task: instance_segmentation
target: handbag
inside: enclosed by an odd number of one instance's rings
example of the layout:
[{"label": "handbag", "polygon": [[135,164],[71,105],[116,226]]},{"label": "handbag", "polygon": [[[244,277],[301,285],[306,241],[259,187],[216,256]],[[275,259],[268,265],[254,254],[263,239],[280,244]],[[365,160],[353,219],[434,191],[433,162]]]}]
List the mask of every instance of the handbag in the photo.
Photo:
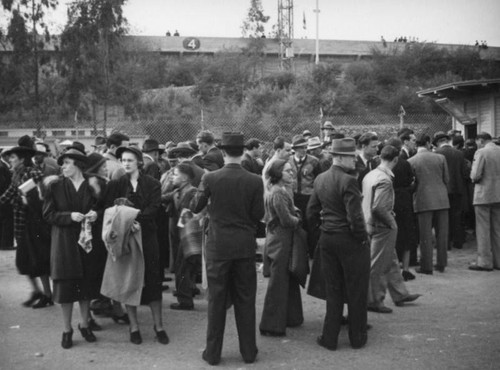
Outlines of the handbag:
[{"label": "handbag", "polygon": [[292,244],[291,254],[289,262],[289,271],[292,276],[297,280],[302,287],[305,287],[307,276],[309,273],[309,267],[307,237],[307,232],[303,228],[299,227],[294,230]]}]

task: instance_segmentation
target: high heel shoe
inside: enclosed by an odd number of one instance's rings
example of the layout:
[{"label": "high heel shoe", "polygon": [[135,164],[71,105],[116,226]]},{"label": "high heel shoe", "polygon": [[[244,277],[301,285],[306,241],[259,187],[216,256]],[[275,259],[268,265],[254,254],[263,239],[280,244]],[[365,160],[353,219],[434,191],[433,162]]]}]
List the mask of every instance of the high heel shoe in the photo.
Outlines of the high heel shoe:
[{"label": "high heel shoe", "polygon": [[69,332],[63,332],[62,337],[61,345],[63,349],[68,349],[72,347],[73,343],[72,340],[73,330],[72,328]]},{"label": "high heel shoe", "polygon": [[165,331],[166,330],[163,330],[157,331],[155,325],[153,328],[157,338],[158,342],[165,345],[169,343],[169,338]]},{"label": "high heel shoe", "polygon": [[86,341],[90,343],[95,342],[97,340],[95,336],[92,332],[90,328],[83,328],[78,325],[78,328],[82,336]]},{"label": "high heel shoe", "polygon": [[111,316],[112,320],[116,323],[130,324],[130,322],[129,318],[127,314],[124,314],[120,316],[116,315],[113,315]]},{"label": "high heel shoe", "polygon": [[32,305],[32,308],[35,309],[42,308],[55,305],[54,304],[54,303],[52,300],[52,299],[45,295],[41,295],[43,296],[38,300],[38,302]]},{"label": "high heel shoe", "polygon": [[25,307],[29,307],[35,302],[38,300],[43,298],[45,296],[40,292],[32,292],[31,297],[26,301],[21,304]]},{"label": "high heel shoe", "polygon": [[133,332],[130,332],[130,342],[138,345],[142,343],[142,338],[139,330],[137,330]]}]

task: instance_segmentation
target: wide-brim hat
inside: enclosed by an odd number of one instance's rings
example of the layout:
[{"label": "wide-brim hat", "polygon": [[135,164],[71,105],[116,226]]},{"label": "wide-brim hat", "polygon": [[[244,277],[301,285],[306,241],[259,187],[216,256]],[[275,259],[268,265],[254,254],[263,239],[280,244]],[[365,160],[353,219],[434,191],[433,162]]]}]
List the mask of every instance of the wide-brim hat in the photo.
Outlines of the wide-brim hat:
[{"label": "wide-brim hat", "polygon": [[317,137],[312,137],[308,139],[307,146],[307,150],[312,150],[323,147],[323,143],[321,142],[320,138],[316,136]]},{"label": "wide-brim hat", "polygon": [[196,153],[197,151],[193,149],[189,142],[179,142],[176,147],[173,148],[169,150],[169,156],[174,157],[176,157],[180,155],[192,155]]},{"label": "wide-brim hat", "polygon": [[218,147],[223,149],[224,148],[241,148],[245,147],[244,137],[243,133],[239,132],[226,132],[222,134],[222,139]]},{"label": "wide-brim hat", "polygon": [[335,130],[334,126],[333,126],[332,122],[328,121],[325,121],[322,127],[321,126],[321,130],[327,130],[325,129]]},{"label": "wide-brim hat", "polygon": [[120,160],[124,152],[130,152],[136,155],[138,161],[142,162],[143,160],[143,154],[141,150],[139,148],[135,147],[128,146],[128,147],[118,147],[115,153],[117,158]]},{"label": "wide-brim hat", "polygon": [[30,156],[31,157],[38,153],[36,149],[35,149],[33,140],[27,135],[24,135],[18,139],[18,146],[11,148],[1,154],[5,156],[10,156],[11,154],[26,155]]},{"label": "wide-brim hat", "polygon": [[308,143],[306,139],[302,137],[300,137],[293,141],[292,145],[292,149],[305,148],[308,146]]},{"label": "wide-brim hat", "polygon": [[356,151],[356,143],[354,139],[352,138],[343,138],[341,139],[333,139],[331,143],[330,153],[339,155],[354,156],[357,154]]},{"label": "wide-brim hat", "polygon": [[147,153],[155,151],[158,151],[161,155],[164,151],[164,149],[160,148],[158,141],[157,141],[153,139],[146,139],[143,144],[142,151],[143,153]]},{"label": "wide-brim hat", "polygon": [[447,134],[441,131],[435,133],[433,139],[432,143],[435,147],[439,140],[445,139],[448,141],[450,140],[450,136]]},{"label": "wide-brim hat", "polygon": [[90,174],[95,173],[96,173],[99,168],[108,160],[100,154],[95,152],[90,154],[89,154],[87,158],[87,168],[85,172]]},{"label": "wide-brim hat", "polygon": [[73,141],[73,143],[65,149],[68,150],[73,150],[71,149],[77,150],[83,154],[86,155],[85,146],[84,144],[78,141]]},{"label": "wide-brim hat", "polygon": [[91,145],[91,147],[96,147],[101,146],[106,144],[106,138],[105,138],[102,136],[98,136],[94,138],[96,139],[95,140],[94,144]]},{"label": "wide-brim hat", "polygon": [[66,151],[60,155],[57,161],[58,165],[62,166],[64,158],[69,158],[80,161],[86,164],[87,164],[88,161],[88,157],[79,150],[77,149],[73,149],[73,148]]}]

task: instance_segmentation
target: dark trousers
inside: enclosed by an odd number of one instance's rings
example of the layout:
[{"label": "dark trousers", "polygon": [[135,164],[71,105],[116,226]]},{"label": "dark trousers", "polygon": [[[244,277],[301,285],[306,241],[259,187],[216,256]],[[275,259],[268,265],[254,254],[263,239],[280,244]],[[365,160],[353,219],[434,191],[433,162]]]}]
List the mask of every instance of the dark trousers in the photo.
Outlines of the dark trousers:
[{"label": "dark trousers", "polygon": [[465,240],[465,226],[463,222],[462,214],[463,206],[463,198],[461,194],[448,194],[450,206],[449,213],[449,242],[452,242],[454,247],[461,248]]},{"label": "dark trousers", "polygon": [[419,228],[420,252],[420,267],[423,271],[432,272],[433,270],[433,242],[432,229],[434,228],[435,232],[437,256],[436,261],[436,265],[441,268],[445,268],[447,265],[448,230],[448,209],[440,210],[421,212],[417,213]]},{"label": "dark trousers", "polygon": [[313,225],[309,225],[307,221],[306,214],[307,205],[310,199],[310,195],[300,194],[294,193],[294,205],[301,211],[302,215],[302,227],[307,233],[308,253],[311,260],[314,256],[314,251],[318,242],[319,236],[319,229]]},{"label": "dark trousers", "polygon": [[222,349],[226,317],[226,302],[230,293],[234,306],[235,319],[238,333],[240,352],[245,361],[253,361],[257,355],[256,336],[256,310],[255,306],[257,282],[256,275],[255,257],[231,260],[207,260],[206,264],[208,288],[208,320],[206,353],[209,360],[215,362],[220,359]]},{"label": "dark trousers", "polygon": [[195,285],[197,270],[198,272],[198,267],[201,263],[201,255],[193,255],[185,258],[180,248],[176,257],[181,260],[177,263],[178,269],[176,269],[176,281],[177,299],[179,303],[191,306],[194,304],[193,299],[193,289]]},{"label": "dark trousers", "polygon": [[169,226],[169,219],[167,215],[163,206],[161,206],[158,212],[157,221],[157,229],[158,241],[160,257],[160,262],[161,276],[163,280],[165,272],[165,268],[169,267],[169,238],[168,234]]},{"label": "dark trousers", "polygon": [[347,301],[349,316],[349,338],[352,347],[359,348],[367,342],[367,305],[370,268],[370,249],[368,245],[363,245],[354,239],[350,233],[329,233],[321,232],[319,241],[322,263],[322,269],[325,279],[327,300],[327,310],[323,327],[322,342],[329,347],[336,348],[341,325],[344,301]]},{"label": "dark trousers", "polygon": [[13,218],[13,213],[11,205],[3,205],[0,209],[1,216],[0,217],[0,250],[5,249],[11,249],[14,245],[14,241]]},{"label": "dark trousers", "polygon": [[179,218],[170,216],[168,219],[169,220],[168,225],[168,234],[170,251],[170,255],[171,259],[169,264],[170,272],[175,272],[178,267],[177,264],[178,260],[177,259],[177,255],[179,248],[180,243],[180,239],[179,230],[177,224]]}]

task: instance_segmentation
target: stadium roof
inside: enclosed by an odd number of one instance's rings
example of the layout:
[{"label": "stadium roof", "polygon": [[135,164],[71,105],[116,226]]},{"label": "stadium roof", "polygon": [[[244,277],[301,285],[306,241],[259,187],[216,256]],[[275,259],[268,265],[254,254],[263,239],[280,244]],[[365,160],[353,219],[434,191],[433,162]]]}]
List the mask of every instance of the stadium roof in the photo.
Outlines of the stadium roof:
[{"label": "stadium roof", "polygon": [[500,91],[500,77],[495,79],[475,80],[464,81],[451,83],[417,92],[419,97],[428,97],[436,99],[443,98],[454,98],[469,95],[483,93],[496,92]]}]

